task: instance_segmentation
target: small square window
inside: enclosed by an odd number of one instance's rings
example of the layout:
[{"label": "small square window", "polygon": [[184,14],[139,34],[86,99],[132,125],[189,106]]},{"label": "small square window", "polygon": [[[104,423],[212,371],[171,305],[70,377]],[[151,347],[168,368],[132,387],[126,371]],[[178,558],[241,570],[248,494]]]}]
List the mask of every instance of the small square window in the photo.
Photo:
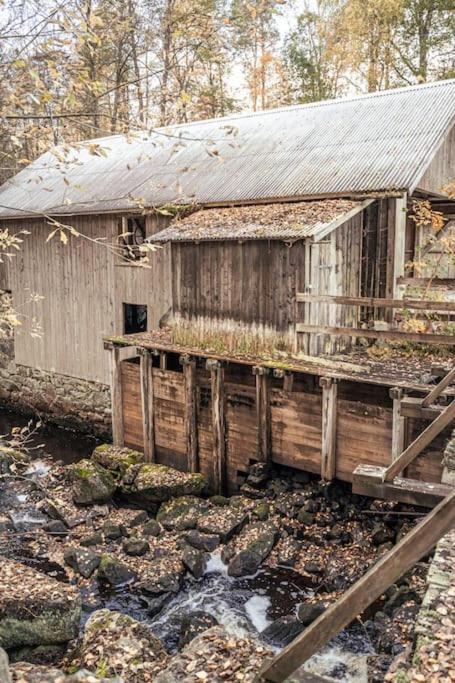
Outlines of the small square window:
[{"label": "small square window", "polygon": [[130,334],[147,331],[147,305],[141,305],[129,304],[123,303],[124,313],[124,334]]},{"label": "small square window", "polygon": [[146,239],[146,216],[131,216],[126,218],[121,219],[119,223],[119,239],[120,243],[123,247],[123,256],[126,260],[135,261],[140,260],[145,255],[141,248]]}]

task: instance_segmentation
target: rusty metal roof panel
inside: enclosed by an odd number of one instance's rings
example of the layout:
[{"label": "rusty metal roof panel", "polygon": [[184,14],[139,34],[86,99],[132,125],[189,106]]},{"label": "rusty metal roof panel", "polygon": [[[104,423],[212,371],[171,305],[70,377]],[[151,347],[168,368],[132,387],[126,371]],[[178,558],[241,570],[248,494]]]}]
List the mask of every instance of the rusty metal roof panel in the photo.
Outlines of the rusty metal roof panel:
[{"label": "rusty metal roof panel", "polygon": [[157,206],[169,203],[191,203],[211,205],[336,195],[341,196],[401,190],[413,191],[455,119],[455,79],[343,99],[290,107],[181,125],[128,136],[112,136],[82,143],[68,151],[58,149],[47,152],[0,188],[0,218],[46,213],[51,215],[133,210],[137,206]]}]

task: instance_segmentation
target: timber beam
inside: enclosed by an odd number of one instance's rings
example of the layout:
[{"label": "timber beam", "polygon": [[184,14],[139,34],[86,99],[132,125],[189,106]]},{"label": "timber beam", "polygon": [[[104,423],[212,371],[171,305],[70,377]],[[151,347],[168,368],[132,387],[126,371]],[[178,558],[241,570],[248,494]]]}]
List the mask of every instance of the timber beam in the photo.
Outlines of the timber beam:
[{"label": "timber beam", "polygon": [[122,392],[121,361],[120,355],[122,349],[113,345],[109,348],[110,352],[111,402],[113,444],[116,446],[124,446],[124,432],[123,415]]},{"label": "timber beam", "polygon": [[213,475],[214,487],[217,493],[223,495],[226,490],[227,471],[226,450],[225,385],[225,369],[223,363],[217,360],[207,359],[206,366],[211,375],[211,389],[213,445]]},{"label": "timber beam", "polygon": [[270,377],[272,373],[270,368],[259,366],[255,366],[251,369],[256,378],[256,403],[258,430],[258,460],[262,462],[270,463],[272,459],[272,442],[271,419],[270,392]]},{"label": "timber beam", "polygon": [[337,381],[329,377],[320,377],[319,383],[322,388],[322,436],[321,459],[321,478],[327,481],[331,481],[335,477],[336,469],[336,442],[337,420]]},{"label": "timber beam", "polygon": [[389,394],[393,402],[392,417],[392,445],[391,449],[392,453],[392,461],[394,461],[403,451],[405,447],[406,425],[406,420],[402,413],[403,389],[396,387],[390,389]]},{"label": "timber beam", "polygon": [[153,371],[153,354],[145,349],[141,349],[140,358],[140,377],[143,429],[143,439],[145,462],[152,463],[156,461],[155,429],[154,416],[154,394]]},{"label": "timber beam", "polygon": [[198,436],[197,427],[198,422],[197,417],[197,396],[196,373],[196,359],[188,355],[182,355],[179,360],[183,368],[185,400],[185,426],[186,440],[187,462],[187,470],[192,473],[199,472]]}]

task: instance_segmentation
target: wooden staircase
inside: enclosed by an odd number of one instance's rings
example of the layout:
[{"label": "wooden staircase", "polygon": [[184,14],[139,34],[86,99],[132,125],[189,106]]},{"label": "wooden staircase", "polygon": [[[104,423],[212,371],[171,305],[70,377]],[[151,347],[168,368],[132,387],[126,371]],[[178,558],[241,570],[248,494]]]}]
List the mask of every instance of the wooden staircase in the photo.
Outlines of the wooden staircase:
[{"label": "wooden staircase", "polygon": [[[368,465],[358,465],[353,474],[353,491],[359,494],[399,501],[431,508],[452,491],[452,487],[442,484],[428,483],[399,476],[412,461],[447,427],[455,420],[455,399],[449,397],[449,403],[444,406],[436,402],[444,396],[443,392],[455,381],[455,366],[442,379],[423,399],[403,396],[399,393],[392,394],[394,398],[394,412],[392,462],[387,468]],[[414,417],[431,421],[427,427],[406,448],[402,447],[397,450],[397,444],[402,443],[404,438],[403,421],[407,417]]]}]

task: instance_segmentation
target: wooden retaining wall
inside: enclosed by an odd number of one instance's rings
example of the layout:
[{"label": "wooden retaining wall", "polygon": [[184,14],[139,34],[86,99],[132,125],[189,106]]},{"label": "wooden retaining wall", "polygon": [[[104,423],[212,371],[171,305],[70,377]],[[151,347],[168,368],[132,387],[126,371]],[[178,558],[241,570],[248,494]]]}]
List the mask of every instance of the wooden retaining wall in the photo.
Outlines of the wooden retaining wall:
[{"label": "wooden retaining wall", "polygon": [[[337,386],[335,448],[335,477],[351,483],[353,470],[361,463],[385,467],[391,463],[392,431],[392,403],[386,387],[357,382],[339,381]],[[323,414],[321,389],[318,377],[295,372],[291,388],[284,388],[284,379],[270,376],[270,410],[271,458],[273,462],[321,475],[322,430]],[[236,491],[251,463],[259,459],[259,428],[256,379],[250,367],[230,364],[225,370],[226,475],[228,493]],[[153,405],[156,461],[187,470],[187,445],[185,393],[185,381],[182,369],[175,361],[173,370],[153,367]],[[210,371],[198,363],[196,370],[197,445],[199,468],[214,488],[214,462]],[[141,399],[139,358],[121,362],[123,429],[125,445],[143,451],[143,423]],[[445,430],[407,469],[406,476],[430,482],[441,482],[441,453],[451,430]],[[408,418],[406,439],[409,443],[426,425],[424,421]]]}]

